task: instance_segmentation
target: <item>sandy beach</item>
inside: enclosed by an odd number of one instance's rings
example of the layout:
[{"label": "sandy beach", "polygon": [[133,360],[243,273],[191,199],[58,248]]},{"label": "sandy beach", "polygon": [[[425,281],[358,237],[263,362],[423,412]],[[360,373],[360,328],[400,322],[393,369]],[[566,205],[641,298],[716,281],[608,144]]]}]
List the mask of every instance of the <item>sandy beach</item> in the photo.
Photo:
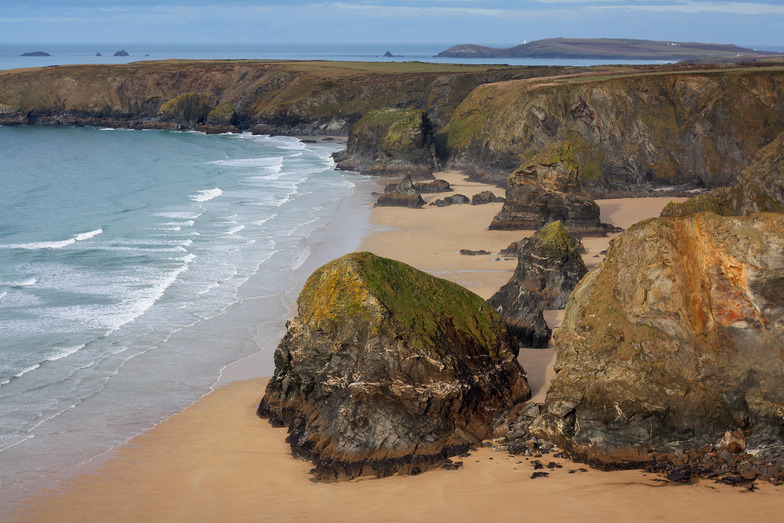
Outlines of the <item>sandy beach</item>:
[{"label": "sandy beach", "polygon": [[[286,430],[273,428],[254,414],[267,380],[259,378],[225,383],[192,406],[118,448],[98,464],[79,470],[57,488],[34,493],[21,510],[5,517],[9,521],[397,521],[410,520],[455,521],[530,519],[597,521],[779,521],[784,510],[784,488],[760,482],[754,492],[703,481],[690,485],[672,485],[658,475],[635,471],[604,472],[546,455],[540,461],[553,464],[546,478],[530,479],[534,468],[529,459],[481,448],[462,460],[465,466],[456,471],[437,470],[414,476],[336,482],[315,482],[309,475],[310,464],[292,458],[285,443]],[[426,207],[422,209],[376,208],[372,211],[370,232],[360,248],[403,261],[438,276],[460,283],[486,299],[508,280],[517,260],[505,260],[496,253],[513,241],[517,241],[534,231],[488,231],[487,226],[502,204],[476,206]],[[603,221],[625,228],[640,219],[658,215],[668,198],[646,198],[637,200],[600,200]],[[554,360],[553,349],[521,349],[520,360],[528,374],[535,401],[543,401]],[[466,181],[459,172],[444,172],[437,176],[449,180],[456,192],[468,196],[487,188],[502,196],[502,189]],[[586,239],[584,259],[591,268],[598,264],[612,237]],[[554,328],[560,323],[561,311],[548,311],[546,318]],[[469,256],[459,254],[460,249],[487,250],[491,255]],[[443,195],[427,195],[430,201]]]}]

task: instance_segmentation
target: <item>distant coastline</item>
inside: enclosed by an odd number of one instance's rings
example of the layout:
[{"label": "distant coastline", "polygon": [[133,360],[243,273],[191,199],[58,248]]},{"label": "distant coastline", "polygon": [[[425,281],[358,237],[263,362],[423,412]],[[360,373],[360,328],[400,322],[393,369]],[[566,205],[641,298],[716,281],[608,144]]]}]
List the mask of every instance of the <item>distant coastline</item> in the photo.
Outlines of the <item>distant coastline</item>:
[{"label": "distant coastline", "polygon": [[761,51],[729,44],[708,44],[704,43],[603,38],[597,39],[552,38],[534,41],[507,48],[498,48],[469,44],[457,45],[439,53],[436,57],[465,58],[527,58],[550,59],[587,59],[610,60],[614,59],[635,60],[694,61],[740,61],[781,56],[781,54],[769,51]]}]

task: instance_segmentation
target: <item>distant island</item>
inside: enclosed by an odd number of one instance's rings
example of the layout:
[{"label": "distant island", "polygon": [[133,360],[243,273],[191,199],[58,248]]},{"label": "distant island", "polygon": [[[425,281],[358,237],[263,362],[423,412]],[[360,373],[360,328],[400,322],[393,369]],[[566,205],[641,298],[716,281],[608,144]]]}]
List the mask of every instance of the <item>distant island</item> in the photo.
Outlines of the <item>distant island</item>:
[{"label": "distant island", "polygon": [[115,52],[113,56],[118,57],[128,57],[129,55],[129,54],[126,50],[122,49],[124,50],[119,50]]},{"label": "distant island", "polygon": [[34,52],[26,52],[21,54],[20,56],[27,57],[46,57],[51,56],[49,53],[41,51],[36,51]]},{"label": "distant island", "polygon": [[469,44],[458,45],[439,53],[436,57],[467,58],[513,58],[570,59],[609,59],[642,60],[683,61],[708,60],[734,61],[781,55],[780,53],[761,51],[741,47],[734,45],[628,39],[586,39],[553,38],[534,41],[508,48],[495,48]]}]

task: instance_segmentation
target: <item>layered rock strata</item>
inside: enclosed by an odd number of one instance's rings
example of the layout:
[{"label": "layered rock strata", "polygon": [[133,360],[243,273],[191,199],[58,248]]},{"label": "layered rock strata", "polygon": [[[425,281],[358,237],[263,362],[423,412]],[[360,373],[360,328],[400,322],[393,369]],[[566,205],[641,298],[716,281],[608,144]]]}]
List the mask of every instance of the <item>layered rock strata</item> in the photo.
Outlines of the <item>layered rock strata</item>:
[{"label": "layered rock strata", "polygon": [[537,229],[550,222],[561,221],[566,229],[581,236],[605,236],[605,230],[600,221],[600,208],[581,186],[579,180],[579,166],[568,143],[559,143],[537,156],[533,164],[518,169],[511,174],[507,181],[506,200],[500,212],[493,219],[489,229],[520,230]]},{"label": "layered rock strata", "polygon": [[367,253],[354,253],[329,263],[313,273],[298,299],[298,315],[287,323],[287,331],[274,354],[276,369],[257,412],[277,426],[289,426],[288,441],[295,455],[313,461],[315,477],[323,479],[412,474],[444,465],[446,459],[491,436],[493,416],[530,396],[528,384],[516,359],[517,347],[502,318],[478,296],[450,282],[435,278],[404,264]]},{"label": "layered rock strata", "polygon": [[560,222],[553,222],[538,230],[534,235],[519,242],[518,251],[518,264],[511,279],[487,301],[506,319],[512,332],[522,345],[532,347],[547,347],[551,336],[551,331],[544,319],[542,310],[546,308],[559,309],[565,307],[571,293],[587,270],[574,241]]},{"label": "layered rock strata", "polygon": [[732,187],[722,187],[694,197],[682,203],[670,202],[662,211],[661,216],[676,216],[707,211],[727,216],[734,215],[744,216],[756,212],[784,212],[784,133],[758,153],[753,164],[741,174],[738,183]]},{"label": "layered rock strata", "polygon": [[583,279],[571,296],[561,328],[556,335],[556,374],[533,432],[558,443],[582,459],[605,466],[626,467],[654,461],[657,453],[683,452],[717,442],[730,430],[746,434],[746,451],[759,456],[784,457],[784,343],[784,214],[763,213],[744,217],[723,217],[706,212],[683,217],[652,219],[638,223],[613,242],[603,263]]},{"label": "layered rock strata", "polygon": [[425,110],[387,108],[368,112],[355,124],[351,127],[346,150],[333,155],[339,169],[377,175],[394,175],[409,174],[416,178],[432,178],[432,173],[437,167],[432,125]]}]

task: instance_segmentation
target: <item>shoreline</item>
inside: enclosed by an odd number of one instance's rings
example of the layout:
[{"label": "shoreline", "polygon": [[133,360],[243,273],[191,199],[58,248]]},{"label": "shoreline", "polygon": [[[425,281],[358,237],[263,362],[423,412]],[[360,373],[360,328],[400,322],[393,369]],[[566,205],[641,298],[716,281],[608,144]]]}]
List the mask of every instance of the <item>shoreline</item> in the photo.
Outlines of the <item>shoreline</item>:
[{"label": "shoreline", "polygon": [[[308,472],[312,465],[292,457],[285,442],[286,429],[276,429],[254,415],[266,382],[264,378],[245,379],[256,372],[261,350],[226,366],[210,392],[187,408],[107,453],[104,457],[52,489],[42,490],[26,500],[21,511],[10,515],[25,521],[119,520],[281,519],[295,521],[326,519],[345,521],[424,519],[467,521],[490,515],[511,518],[524,513],[532,517],[594,521],[668,518],[675,520],[742,518],[775,520],[784,508],[781,490],[764,483],[752,494],[704,480],[692,485],[672,486],[659,476],[637,470],[605,472],[545,455],[541,461],[555,463],[548,478],[530,479],[533,468],[529,458],[493,452],[490,447],[472,451],[459,471],[434,470],[417,476],[395,476],[378,480],[360,479],[347,482],[314,482]],[[486,299],[508,280],[517,260],[495,260],[499,255],[467,256],[458,254],[461,248],[489,250],[493,253],[535,231],[487,231],[487,224],[501,204],[474,206],[428,207],[418,210],[389,207],[368,208],[379,181],[369,177],[357,184],[354,214],[342,206],[337,218],[307,239],[312,254],[296,272],[304,279],[330,255],[341,255],[339,247],[329,242],[335,235],[351,231],[353,244],[382,256],[392,257],[465,286]],[[528,373],[535,401],[543,401],[554,363],[554,349],[521,349],[520,361]],[[649,213],[665,203],[657,199],[599,201],[603,219],[624,227],[640,213]],[[454,181],[454,194],[488,189],[500,195],[501,188],[467,181],[460,172],[437,173],[437,177]],[[598,264],[613,235],[586,242],[586,263]],[[547,311],[546,320],[557,326],[564,311]],[[364,226],[356,227],[366,213],[369,218]],[[423,195],[428,201],[445,195]]]}]

